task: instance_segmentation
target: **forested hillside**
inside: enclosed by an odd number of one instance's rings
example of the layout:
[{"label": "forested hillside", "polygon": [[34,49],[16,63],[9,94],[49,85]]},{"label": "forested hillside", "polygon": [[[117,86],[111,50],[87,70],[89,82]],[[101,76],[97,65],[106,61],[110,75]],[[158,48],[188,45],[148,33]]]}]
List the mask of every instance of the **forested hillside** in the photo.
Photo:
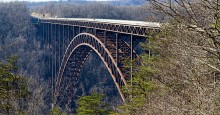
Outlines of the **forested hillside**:
[{"label": "forested hillside", "polygon": [[73,18],[91,18],[110,19],[114,19],[133,20],[140,20],[147,21],[145,20],[152,21],[158,20],[156,16],[152,12],[149,6],[149,5],[146,4],[134,6],[120,6],[99,2],[90,2],[82,4],[76,3],[66,3],[59,2],[57,3],[48,3],[43,5],[32,7],[34,8],[30,11],[42,14],[47,14],[52,17],[56,17]]},{"label": "forested hillside", "polygon": [[[27,9],[25,4],[21,3],[0,3],[0,59],[2,63],[6,63],[5,59],[6,60],[11,56],[15,55],[18,57],[17,62],[18,69],[15,73],[20,76],[22,76],[27,79],[27,83],[29,91],[31,91],[31,97],[26,99],[26,101],[22,101],[23,105],[27,105],[21,110],[28,114],[42,114],[47,112],[45,104],[43,99],[47,92],[43,92],[43,89],[48,86],[45,86],[46,82],[43,78],[45,73],[45,66],[44,61],[42,57],[43,51],[37,38],[35,33],[35,29],[31,22],[29,13],[29,9]],[[15,100],[13,101],[9,103],[13,105],[10,111],[10,114],[17,114],[19,106],[15,105],[17,104]],[[0,113],[5,114],[3,107],[5,99],[0,97]],[[1,81],[3,78],[1,75]],[[2,88],[0,92],[4,90]]]},{"label": "forested hillside", "polygon": [[[127,5],[125,6],[132,5],[141,5],[145,3],[147,1],[143,0],[102,0],[104,1],[101,0],[102,3],[103,2],[108,4],[121,5],[125,5],[123,6]],[[70,4],[70,2],[79,3],[87,3],[96,1],[100,1],[100,0],[65,0],[68,1]]]},{"label": "forested hillside", "polygon": [[[152,56],[144,55],[142,57],[142,66],[136,66],[137,70],[131,88],[133,93],[129,93],[133,96],[127,104],[127,108],[128,114],[144,114],[161,115],[165,114],[186,115],[192,115],[211,114],[216,115],[220,113],[220,97],[219,93],[220,89],[220,64],[219,66],[220,58],[220,12],[220,2],[217,0],[209,0],[211,1],[203,0],[196,1],[180,0],[174,1],[152,0],[148,0],[151,7],[155,13],[161,14],[167,17],[166,23],[161,25],[161,32],[158,34],[153,34],[149,37],[150,42],[142,44],[145,49],[151,48]],[[145,103],[141,103],[144,99]],[[142,108],[139,106],[142,104]],[[128,107],[133,108],[133,110]]]}]

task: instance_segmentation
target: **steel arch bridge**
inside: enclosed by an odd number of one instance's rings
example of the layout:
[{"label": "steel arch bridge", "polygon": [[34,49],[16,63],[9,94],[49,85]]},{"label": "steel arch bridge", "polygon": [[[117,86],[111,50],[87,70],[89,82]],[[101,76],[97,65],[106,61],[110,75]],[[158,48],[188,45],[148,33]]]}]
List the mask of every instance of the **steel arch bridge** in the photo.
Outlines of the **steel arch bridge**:
[{"label": "steel arch bridge", "polygon": [[133,21],[117,20],[95,19],[87,19],[65,18],[45,18],[33,17],[32,22],[36,25],[38,33],[42,36],[43,48],[48,53],[43,55],[48,55],[47,63],[48,63],[52,78],[55,78],[56,82],[53,86],[55,100],[61,100],[66,103],[70,103],[75,90],[77,81],[79,78],[80,72],[83,67],[84,62],[85,62],[93,50],[99,56],[104,63],[116,86],[123,102],[125,101],[125,97],[121,90],[122,87],[127,85],[126,81],[132,78],[132,66],[129,68],[124,67],[126,61],[134,59],[138,57],[139,51],[136,51],[135,47],[142,41],[151,33],[155,33],[159,32],[160,24],[158,23],[147,22]]}]

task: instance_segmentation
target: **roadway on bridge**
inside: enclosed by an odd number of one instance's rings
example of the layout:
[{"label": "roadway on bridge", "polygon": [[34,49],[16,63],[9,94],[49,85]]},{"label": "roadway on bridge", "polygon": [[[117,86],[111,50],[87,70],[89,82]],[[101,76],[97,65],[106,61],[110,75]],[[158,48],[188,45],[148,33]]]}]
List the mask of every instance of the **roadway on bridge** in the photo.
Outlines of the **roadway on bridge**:
[{"label": "roadway on bridge", "polygon": [[121,20],[105,19],[97,19],[93,18],[95,19],[89,18],[63,18],[51,17],[48,15],[44,15],[44,16],[41,14],[32,13],[31,15],[34,17],[42,19],[58,20],[71,21],[76,21],[85,22],[100,23],[110,24],[123,25],[132,26],[145,27],[156,28],[160,28],[160,23],[156,22],[151,22],[137,21],[125,20]]}]

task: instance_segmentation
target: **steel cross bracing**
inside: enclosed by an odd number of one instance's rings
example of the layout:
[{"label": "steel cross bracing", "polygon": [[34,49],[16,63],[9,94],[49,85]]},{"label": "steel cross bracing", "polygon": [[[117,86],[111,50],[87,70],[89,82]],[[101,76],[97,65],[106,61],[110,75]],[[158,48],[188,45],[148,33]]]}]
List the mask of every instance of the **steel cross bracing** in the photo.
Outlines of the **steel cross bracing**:
[{"label": "steel cross bracing", "polygon": [[[159,23],[149,22],[132,21],[114,20],[95,19],[83,19],[65,18],[43,18],[39,20],[45,22],[49,23],[65,25],[71,25],[81,27],[91,28],[96,29],[109,31],[113,31],[113,32],[129,34],[140,36],[146,36],[150,34],[151,33],[159,32],[160,30],[160,25]],[[140,23],[137,23],[138,22]]]},{"label": "steel cross bracing", "polygon": [[[101,59],[104,63],[110,74],[116,86],[123,101],[125,101],[125,97],[121,90],[122,87],[127,85],[126,80],[131,79],[132,77],[132,65],[130,68],[124,67],[125,63],[134,59],[138,57],[137,53],[134,51],[134,47],[142,40],[151,32],[159,32],[159,27],[152,26],[154,27],[141,26],[125,24],[120,25],[115,23],[109,22],[110,23],[104,22],[91,21],[86,22],[85,20],[81,21],[80,20],[60,19],[38,19],[39,22],[37,24],[38,30],[41,31],[43,39],[45,43],[44,48],[48,52],[47,57],[47,63],[51,72],[52,80],[57,82],[52,84],[53,93],[54,97],[54,103],[62,106],[62,103],[66,103],[70,104],[74,97],[77,80],[79,79],[80,72],[83,67],[84,62],[86,61],[89,56],[91,52],[96,52]],[[128,39],[124,39],[126,35]]]}]

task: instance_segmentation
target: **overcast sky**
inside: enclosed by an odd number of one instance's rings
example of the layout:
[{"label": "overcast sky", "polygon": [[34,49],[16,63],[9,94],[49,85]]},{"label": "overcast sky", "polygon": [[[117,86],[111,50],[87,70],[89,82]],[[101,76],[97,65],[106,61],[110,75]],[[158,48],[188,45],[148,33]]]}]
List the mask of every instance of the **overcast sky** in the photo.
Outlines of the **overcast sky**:
[{"label": "overcast sky", "polygon": [[[0,2],[4,2],[17,1],[25,1],[36,2],[49,1],[58,1],[56,0],[0,0]],[[111,1],[109,0],[89,0],[92,1]]]}]

